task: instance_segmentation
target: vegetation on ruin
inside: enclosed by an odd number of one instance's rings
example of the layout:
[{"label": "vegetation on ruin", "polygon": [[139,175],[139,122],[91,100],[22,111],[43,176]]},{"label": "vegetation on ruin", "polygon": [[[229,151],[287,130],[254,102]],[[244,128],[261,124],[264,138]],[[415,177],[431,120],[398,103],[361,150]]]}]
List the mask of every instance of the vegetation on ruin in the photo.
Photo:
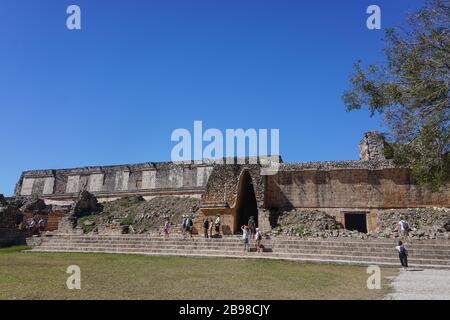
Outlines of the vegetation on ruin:
[{"label": "vegetation on ruin", "polygon": [[386,64],[374,64],[364,67],[360,61],[356,63],[350,82],[351,88],[344,93],[343,100],[348,111],[367,107],[373,115],[379,112],[388,131],[386,135],[391,145],[384,153],[398,165],[410,167],[417,182],[435,191],[450,180],[450,116],[449,95],[450,28],[450,8],[448,0],[427,0],[425,6],[416,12],[409,14],[404,25],[386,30],[384,51],[386,58]]},{"label": "vegetation on ruin", "polygon": [[[382,268],[382,290],[368,290],[366,284],[368,276],[365,267],[351,266],[306,264],[284,261],[245,259],[208,259],[173,257],[156,257],[133,255],[111,254],[26,253],[13,249],[0,249],[0,299],[380,299],[390,292],[388,277],[396,275],[399,269]],[[81,270],[81,290],[67,290],[66,285],[67,275],[66,270],[69,265],[78,265]]]},{"label": "vegetation on ruin", "polygon": [[188,197],[178,197],[172,196],[156,197],[146,202],[141,196],[135,196],[133,197],[125,197],[114,201],[103,203],[101,212],[87,215],[77,219],[77,225],[82,228],[84,233],[89,233],[96,230],[101,225],[108,225],[115,224],[125,226],[129,226],[128,231],[134,233],[144,233],[150,231],[154,231],[162,228],[164,224],[164,218],[168,216],[173,224],[177,224],[181,222],[182,214],[189,214],[192,212],[196,212],[199,204],[199,199]]}]

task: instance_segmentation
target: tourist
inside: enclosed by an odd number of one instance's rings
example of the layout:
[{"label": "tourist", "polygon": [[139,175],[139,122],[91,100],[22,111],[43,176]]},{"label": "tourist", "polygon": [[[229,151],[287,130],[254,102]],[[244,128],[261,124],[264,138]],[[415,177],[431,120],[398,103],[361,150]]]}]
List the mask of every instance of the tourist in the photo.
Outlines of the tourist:
[{"label": "tourist", "polygon": [[35,223],[36,225],[34,218],[35,217],[30,217],[27,221],[27,230],[30,234],[31,236],[34,232],[35,228]]},{"label": "tourist", "polygon": [[209,226],[209,222],[207,217],[205,217],[203,222],[204,236],[207,240],[208,236]]},{"label": "tourist", "polygon": [[187,216],[186,221],[186,229],[187,233],[191,236],[189,237],[192,238],[193,225],[193,221],[191,217],[192,216]]},{"label": "tourist", "polygon": [[396,250],[397,250],[399,254],[399,258],[401,263],[401,266],[406,269],[407,267],[408,269],[408,262],[407,258],[408,256],[408,252],[406,248],[404,246],[401,240],[398,242],[398,246],[396,246]]},{"label": "tourist", "polygon": [[212,238],[213,237],[214,223],[214,222],[213,218],[210,219],[209,228],[209,238]]},{"label": "tourist", "polygon": [[255,234],[255,232],[256,224],[253,216],[251,216],[248,222],[248,226],[250,233],[251,236]]},{"label": "tourist", "polygon": [[401,239],[404,241],[406,240],[410,240],[409,237],[409,233],[410,229],[409,224],[405,219],[404,217],[401,217],[399,222],[398,225],[398,230],[400,234]]},{"label": "tourist", "polygon": [[186,215],[182,215],[182,224],[181,222],[182,232],[183,238],[185,237],[186,227]]},{"label": "tourist", "polygon": [[262,233],[261,232],[258,227],[257,229],[256,227],[255,240],[255,244],[257,252],[259,253],[261,248]]},{"label": "tourist", "polygon": [[38,229],[39,233],[43,232],[45,229],[45,221],[43,217],[40,217],[39,221],[38,222]]},{"label": "tourist", "polygon": [[170,227],[171,225],[169,217],[166,217],[165,220],[164,229],[164,233],[166,238],[169,237]]},{"label": "tourist", "polygon": [[244,252],[248,252],[249,250],[249,230],[248,226],[245,225],[241,227],[241,229],[243,232]]},{"label": "tourist", "polygon": [[220,237],[220,228],[221,224],[220,215],[217,215],[215,222],[214,222],[216,234],[217,237]]}]

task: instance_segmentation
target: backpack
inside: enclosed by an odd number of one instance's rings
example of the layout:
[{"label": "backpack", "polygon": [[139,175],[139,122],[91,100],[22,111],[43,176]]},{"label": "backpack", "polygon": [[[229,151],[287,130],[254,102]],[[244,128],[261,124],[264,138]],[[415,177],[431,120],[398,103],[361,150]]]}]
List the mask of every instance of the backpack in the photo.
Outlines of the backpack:
[{"label": "backpack", "polygon": [[410,231],[410,229],[409,225],[407,221],[404,221],[402,222],[404,230],[406,231]]},{"label": "backpack", "polygon": [[407,255],[407,252],[404,246],[400,246],[400,251],[399,249],[400,254],[405,255]]}]

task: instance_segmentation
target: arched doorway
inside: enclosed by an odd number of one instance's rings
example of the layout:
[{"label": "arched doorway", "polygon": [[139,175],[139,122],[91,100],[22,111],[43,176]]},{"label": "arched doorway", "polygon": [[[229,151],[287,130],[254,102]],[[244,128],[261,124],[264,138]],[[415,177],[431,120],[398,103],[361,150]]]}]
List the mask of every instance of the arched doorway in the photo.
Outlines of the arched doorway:
[{"label": "arched doorway", "polygon": [[241,232],[241,226],[247,225],[250,218],[252,216],[254,217],[257,227],[258,225],[258,214],[257,203],[253,184],[252,179],[248,171],[246,169],[242,174],[239,183],[237,199],[236,210],[236,222],[235,233]]}]

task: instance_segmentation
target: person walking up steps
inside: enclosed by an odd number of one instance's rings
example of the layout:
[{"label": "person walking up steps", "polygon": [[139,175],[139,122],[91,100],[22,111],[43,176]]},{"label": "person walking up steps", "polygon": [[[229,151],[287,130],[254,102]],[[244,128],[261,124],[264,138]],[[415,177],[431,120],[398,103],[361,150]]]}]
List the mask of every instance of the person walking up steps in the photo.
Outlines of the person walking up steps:
[{"label": "person walking up steps", "polygon": [[396,246],[396,250],[397,250],[399,254],[399,258],[401,263],[401,266],[406,269],[408,268],[408,253],[407,249],[404,246],[401,240],[398,242],[398,246]]},{"label": "person walking up steps", "polygon": [[400,234],[401,240],[404,241],[409,240],[407,241],[411,242],[409,236],[410,228],[409,223],[404,219],[406,218],[402,217],[401,218],[398,224],[398,230]]},{"label": "person walking up steps", "polygon": [[248,226],[245,226],[245,225],[241,227],[241,229],[243,232],[243,238],[244,248],[244,252],[248,252],[249,250],[249,230]]}]

